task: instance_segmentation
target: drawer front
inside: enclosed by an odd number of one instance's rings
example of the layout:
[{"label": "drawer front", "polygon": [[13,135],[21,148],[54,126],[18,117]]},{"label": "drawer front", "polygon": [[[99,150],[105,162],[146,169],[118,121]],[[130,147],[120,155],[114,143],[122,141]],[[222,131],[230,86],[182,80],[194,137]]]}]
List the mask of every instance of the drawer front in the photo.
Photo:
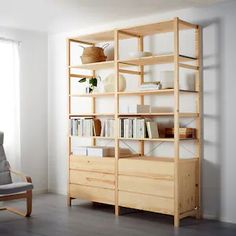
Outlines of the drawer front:
[{"label": "drawer front", "polygon": [[173,180],[174,174],[174,166],[173,162],[158,161],[135,159],[137,160],[127,159],[129,158],[125,159],[120,159],[119,162],[119,174],[129,176],[137,176],[151,178],[160,179],[164,179]]},{"label": "drawer front", "polygon": [[103,203],[108,204],[114,204],[114,190],[101,188],[87,186],[72,184],[70,184],[70,197],[75,198],[79,198],[91,201]]},{"label": "drawer front", "polygon": [[115,163],[114,158],[101,158],[83,157],[71,156],[70,159],[70,169],[77,170],[88,171],[97,172],[108,173],[113,174],[114,173],[115,165],[114,167]]},{"label": "drawer front", "polygon": [[133,208],[143,210],[161,213],[172,215],[173,215],[174,209],[174,200],[169,198],[165,198],[148,195],[135,193],[119,191],[119,205],[125,207]]},{"label": "drawer front", "polygon": [[115,183],[114,174],[106,174],[95,172],[91,172],[75,170],[70,170],[70,183],[97,187],[105,188],[114,189],[115,185]]},{"label": "drawer front", "polygon": [[137,193],[149,194],[164,197],[174,198],[174,182],[169,180],[162,180],[150,178],[146,178],[134,176],[124,176],[120,175],[119,178],[118,184],[119,188],[119,190],[132,192]]}]

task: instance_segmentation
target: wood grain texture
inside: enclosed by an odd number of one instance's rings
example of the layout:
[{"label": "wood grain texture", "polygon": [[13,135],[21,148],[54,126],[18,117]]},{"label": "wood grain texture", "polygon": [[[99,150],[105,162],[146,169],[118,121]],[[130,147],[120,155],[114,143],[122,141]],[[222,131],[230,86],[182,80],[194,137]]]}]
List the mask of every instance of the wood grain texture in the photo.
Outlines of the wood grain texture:
[{"label": "wood grain texture", "polygon": [[80,185],[74,184],[70,184],[70,196],[74,198],[79,198],[91,201],[103,203],[108,204],[114,204],[114,190],[102,188],[93,187]]},{"label": "wood grain texture", "polygon": [[70,183],[73,184],[77,184],[89,186],[106,188],[110,189],[114,189],[115,187],[115,178],[114,174],[107,174],[95,172],[82,171],[74,170],[70,170]]},{"label": "wood grain texture", "polygon": [[70,169],[75,170],[80,170],[104,173],[113,174],[115,173],[114,168],[115,162],[114,158],[107,158],[89,157],[79,157],[71,156],[70,159]]},{"label": "wood grain texture", "polygon": [[151,178],[147,178],[135,176],[129,176],[119,175],[118,184],[119,182],[118,188],[120,191],[124,191],[152,195],[157,195],[155,196],[163,197],[174,198],[174,185],[173,181],[156,179]]},{"label": "wood grain texture", "polygon": [[137,209],[144,210],[161,213],[173,215],[174,209],[174,203],[173,199],[154,196],[142,194],[134,193],[129,192],[119,191],[119,205],[124,207],[128,207]]}]

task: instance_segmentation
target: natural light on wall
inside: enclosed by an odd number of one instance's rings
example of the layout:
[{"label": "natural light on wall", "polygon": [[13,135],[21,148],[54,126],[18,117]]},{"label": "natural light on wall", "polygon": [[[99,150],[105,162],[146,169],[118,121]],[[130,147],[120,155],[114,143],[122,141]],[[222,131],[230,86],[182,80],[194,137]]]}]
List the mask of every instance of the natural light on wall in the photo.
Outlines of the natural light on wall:
[{"label": "natural light on wall", "polygon": [[18,169],[21,167],[20,152],[20,113],[19,115],[20,107],[20,99],[19,90],[20,92],[19,83],[19,43],[9,40],[0,39],[0,130],[4,132],[4,145],[7,157],[10,162],[12,167]]}]

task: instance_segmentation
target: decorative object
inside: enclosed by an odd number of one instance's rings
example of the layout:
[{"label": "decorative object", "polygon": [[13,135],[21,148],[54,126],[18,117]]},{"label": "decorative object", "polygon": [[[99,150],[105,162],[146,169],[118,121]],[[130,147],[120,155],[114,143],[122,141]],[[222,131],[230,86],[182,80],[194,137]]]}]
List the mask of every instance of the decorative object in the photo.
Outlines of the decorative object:
[{"label": "decorative object", "polygon": [[130,58],[138,58],[152,56],[152,53],[151,52],[143,51],[145,52],[139,51],[133,51],[135,52],[130,52],[129,55]]},{"label": "decorative object", "polygon": [[191,72],[187,73],[182,77],[184,78],[180,79],[180,85],[179,85],[181,90],[185,90],[194,91],[195,89],[195,74],[193,73],[189,73]]},{"label": "decorative object", "polygon": [[[188,138],[194,138],[192,139],[196,138],[196,129],[194,128],[179,128],[179,138],[187,139]],[[168,138],[174,138],[174,128],[166,128],[165,131],[165,137]]]},{"label": "decorative object", "polygon": [[106,61],[106,57],[107,58],[104,53],[104,49],[110,44],[106,43],[101,47],[94,47],[96,46],[89,47],[85,47],[80,45],[80,47],[82,47],[84,49],[81,58],[82,63],[85,64],[99,62]]},{"label": "decorative object", "polygon": [[174,88],[174,71],[161,71],[160,73],[160,77],[161,85],[162,89],[169,89]]},{"label": "decorative object", "polygon": [[86,93],[92,93],[94,90],[96,86],[97,88],[98,83],[98,79],[101,80],[100,76],[96,76],[98,77],[88,78],[83,78],[78,81],[80,83],[82,83],[87,82]]},{"label": "decorative object", "polygon": [[159,81],[155,82],[144,82],[140,85],[139,90],[142,91],[153,90],[157,90],[161,89],[161,85]]},{"label": "decorative object", "polygon": [[[115,74],[113,73],[109,74],[102,82],[102,92],[115,92]],[[121,91],[121,92],[125,90],[126,86],[126,80],[124,76],[122,75],[120,75],[119,80],[119,91]]]}]

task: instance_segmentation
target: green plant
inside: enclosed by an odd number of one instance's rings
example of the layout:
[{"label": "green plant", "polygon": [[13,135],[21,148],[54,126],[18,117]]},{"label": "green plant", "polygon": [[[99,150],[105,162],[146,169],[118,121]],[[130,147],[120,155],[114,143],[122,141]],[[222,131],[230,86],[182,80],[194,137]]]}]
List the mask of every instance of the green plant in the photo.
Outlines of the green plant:
[{"label": "green plant", "polygon": [[90,78],[83,78],[78,81],[79,83],[83,83],[87,81],[89,82],[89,93],[92,93],[95,87],[97,87],[98,83],[98,79],[100,79],[99,75],[96,79],[96,77]]}]

